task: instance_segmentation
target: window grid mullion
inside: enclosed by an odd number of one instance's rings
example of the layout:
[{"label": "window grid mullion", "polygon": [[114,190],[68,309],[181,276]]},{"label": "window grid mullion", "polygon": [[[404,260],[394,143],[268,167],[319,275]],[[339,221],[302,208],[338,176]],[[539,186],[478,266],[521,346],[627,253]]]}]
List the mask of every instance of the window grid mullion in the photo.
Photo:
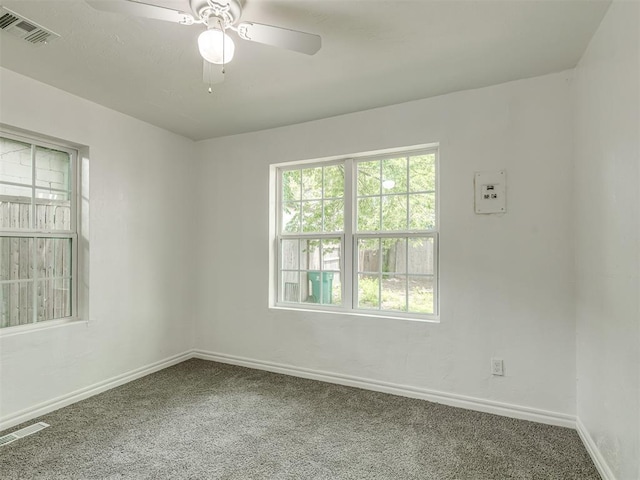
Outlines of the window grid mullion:
[{"label": "window grid mullion", "polygon": [[[408,194],[414,195],[415,194],[434,194],[436,190],[419,190],[421,191],[407,192],[398,192],[384,193],[383,195],[387,197],[400,196],[405,196]],[[371,194],[367,195],[360,195],[357,197],[361,199],[368,198],[377,198],[381,195],[375,194]]]},{"label": "window grid mullion", "polygon": [[397,230],[399,231],[371,232],[363,232],[355,233],[354,236],[358,238],[394,238],[405,237],[412,238],[431,237],[435,237],[438,232],[432,230],[418,231],[403,231]]},{"label": "window grid mullion", "polygon": [[35,223],[35,197],[36,169],[36,164],[35,166],[36,158],[36,146],[32,144],[31,147],[31,195],[30,216],[29,227],[34,231],[36,226]]},{"label": "window grid mullion", "polygon": [[405,240],[405,277],[406,281],[405,290],[406,291],[405,300],[406,311],[409,312],[409,240],[407,237]]},{"label": "window grid mullion", "polygon": [[325,233],[317,232],[293,233],[281,234],[277,236],[281,239],[291,239],[289,240],[298,239],[313,239],[332,238],[336,238],[342,236],[344,232],[329,232]]},{"label": "window grid mullion", "polygon": [[298,303],[302,303],[302,289],[300,289],[302,270],[301,260],[302,244],[302,240],[298,238],[297,261],[297,275],[298,279],[297,298]]},{"label": "window grid mullion", "polygon": [[[4,284],[25,283],[29,283],[34,281],[34,279],[15,279],[11,280],[0,280],[0,285]],[[63,280],[71,280],[73,276],[53,276],[51,277],[43,277],[38,280],[39,281]]]},{"label": "window grid mullion", "polygon": [[69,180],[69,187],[70,191],[68,192],[71,209],[71,227],[72,231],[77,231],[78,217],[78,192],[77,165],[78,159],[76,154],[70,155]]},{"label": "window grid mullion", "polygon": [[[31,253],[32,259],[33,276],[32,291],[32,323],[37,323],[37,283],[38,279],[37,258],[37,239],[34,235],[33,240],[33,249]],[[31,170],[32,182],[31,189],[32,187],[31,203],[30,228],[34,230],[36,229],[35,185],[36,181],[36,147],[33,143],[31,146]]]},{"label": "window grid mullion", "polygon": [[353,275],[354,267],[354,253],[353,233],[355,218],[355,191],[354,184],[355,178],[354,171],[356,163],[351,158],[344,161],[344,190],[343,194],[344,202],[344,223],[342,271],[343,278],[341,279],[343,295],[343,305],[347,305],[354,309],[354,300],[355,276]]},{"label": "window grid mullion", "polygon": [[21,231],[15,230],[10,231],[3,231],[0,233],[0,237],[19,238],[67,238],[71,239],[76,240],[77,236],[76,233],[64,230],[56,231],[37,231],[25,230]]},{"label": "window grid mullion", "polygon": [[[77,233],[78,229],[80,209],[79,209],[81,194],[79,187],[80,183],[79,178],[79,153],[74,152],[71,154],[70,179],[70,183],[71,219],[72,230]],[[76,300],[78,298],[79,284],[78,280],[79,276],[79,252],[77,236],[71,240],[71,273],[72,277],[71,282],[70,314],[74,317],[77,313],[78,307]]]},{"label": "window grid mullion", "polygon": [[[325,200],[324,196],[325,178],[325,167],[323,166],[321,170],[321,195],[320,204],[321,212],[320,210],[321,220],[321,231],[324,232],[325,230],[325,223],[324,206]],[[322,264],[322,255],[321,257],[321,266]],[[322,281],[321,283],[321,292],[322,290]],[[322,253],[322,248],[321,251]]]},{"label": "window grid mullion", "polygon": [[33,248],[31,253],[32,257],[33,278],[32,285],[32,319],[33,323],[37,323],[37,286],[38,278],[37,251],[37,239],[35,236],[33,239]]},{"label": "window grid mullion", "polygon": [[11,186],[19,187],[30,188],[31,186],[31,184],[27,184],[23,183],[0,180],[0,185],[4,185]]},{"label": "window grid mullion", "polygon": [[[410,225],[410,193],[410,158],[408,155],[406,158],[406,228],[409,229]],[[407,310],[408,312],[408,305]],[[408,243],[407,246],[408,249]],[[407,283],[408,286],[408,280]]]},{"label": "window grid mullion", "polygon": [[382,239],[378,237],[378,296],[378,310],[382,310]]},{"label": "window grid mullion", "polygon": [[383,223],[382,222],[383,217],[382,213],[383,207],[382,186],[383,181],[382,174],[382,160],[379,160],[379,198],[379,229],[382,230]]},{"label": "window grid mullion", "polygon": [[323,239],[320,239],[319,248],[319,262],[318,270],[320,275],[318,280],[319,286],[319,298],[317,299],[317,303],[323,305],[324,294],[323,289],[324,291],[324,243]]}]

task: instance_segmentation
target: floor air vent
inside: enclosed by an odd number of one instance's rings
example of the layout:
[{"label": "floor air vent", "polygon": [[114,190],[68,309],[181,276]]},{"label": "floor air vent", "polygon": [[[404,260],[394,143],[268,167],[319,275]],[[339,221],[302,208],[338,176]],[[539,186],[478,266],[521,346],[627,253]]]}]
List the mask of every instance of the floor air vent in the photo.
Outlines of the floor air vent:
[{"label": "floor air vent", "polygon": [[4,436],[0,437],[0,446],[6,445],[14,441],[25,437],[35,433],[49,426],[49,424],[42,422],[37,423],[19,430]]},{"label": "floor air vent", "polygon": [[4,31],[35,45],[45,44],[59,37],[59,35],[16,13],[4,7],[0,7],[0,30]]}]

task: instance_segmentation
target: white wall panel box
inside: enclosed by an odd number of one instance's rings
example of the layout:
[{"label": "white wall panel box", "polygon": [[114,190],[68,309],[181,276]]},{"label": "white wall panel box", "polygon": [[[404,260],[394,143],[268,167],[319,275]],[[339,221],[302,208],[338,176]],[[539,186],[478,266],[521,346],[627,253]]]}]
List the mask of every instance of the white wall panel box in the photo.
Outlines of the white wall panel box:
[{"label": "white wall panel box", "polygon": [[503,170],[496,172],[476,172],[475,177],[475,212],[478,214],[506,213],[506,172]]}]

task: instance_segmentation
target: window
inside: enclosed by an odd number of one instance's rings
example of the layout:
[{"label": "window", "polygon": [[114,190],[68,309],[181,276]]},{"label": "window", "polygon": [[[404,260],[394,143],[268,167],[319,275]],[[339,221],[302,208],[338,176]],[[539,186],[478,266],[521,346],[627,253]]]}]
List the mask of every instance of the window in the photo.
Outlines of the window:
[{"label": "window", "polygon": [[77,316],[77,211],[76,204],[77,152],[71,149],[3,133],[0,137],[0,328],[11,327]]},{"label": "window", "polygon": [[327,162],[281,165],[275,169],[277,190],[276,249],[277,280],[275,304],[279,306],[314,308],[328,311],[355,312],[417,318],[433,318],[437,316],[438,299],[437,254],[437,149],[431,149]]}]

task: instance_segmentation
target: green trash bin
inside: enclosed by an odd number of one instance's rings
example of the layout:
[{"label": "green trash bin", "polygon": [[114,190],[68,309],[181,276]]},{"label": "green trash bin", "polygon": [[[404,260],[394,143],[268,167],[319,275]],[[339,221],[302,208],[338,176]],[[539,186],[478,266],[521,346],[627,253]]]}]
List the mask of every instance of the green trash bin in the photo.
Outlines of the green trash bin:
[{"label": "green trash bin", "polygon": [[320,281],[321,273],[322,275],[322,300],[320,303],[325,304],[332,304],[332,285],[334,272],[309,271],[307,275],[312,287],[311,290],[312,295],[309,300],[314,303],[319,303],[320,295],[321,290]]}]

